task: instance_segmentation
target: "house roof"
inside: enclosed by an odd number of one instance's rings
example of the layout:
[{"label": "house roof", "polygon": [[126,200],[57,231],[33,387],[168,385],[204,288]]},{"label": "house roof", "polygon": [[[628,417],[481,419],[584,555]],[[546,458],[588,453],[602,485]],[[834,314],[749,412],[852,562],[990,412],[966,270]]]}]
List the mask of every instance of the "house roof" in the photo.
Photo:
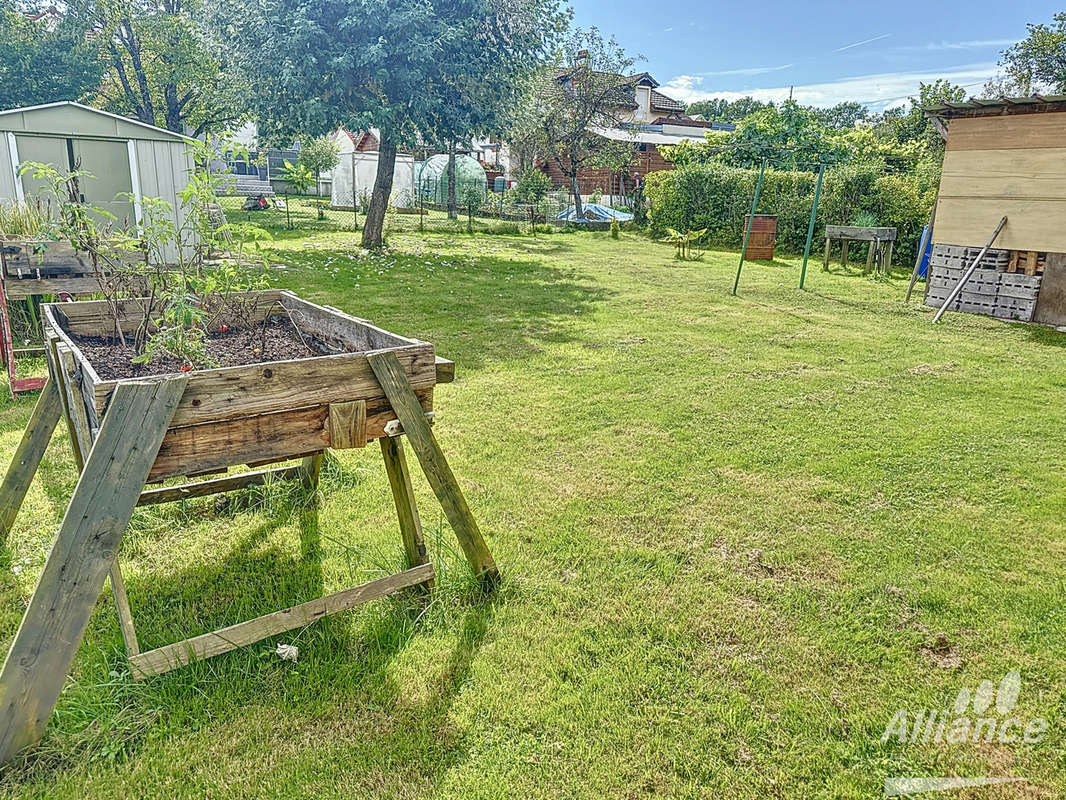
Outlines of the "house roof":
[{"label": "house roof", "polygon": [[658,110],[671,111],[685,111],[686,107],[684,104],[658,92],[653,89],[651,92],[651,107]]},{"label": "house roof", "polygon": [[705,140],[703,135],[707,128],[693,128],[691,134],[685,133],[669,133],[653,129],[660,126],[643,126],[639,127],[612,128],[596,127],[590,129],[601,137],[614,141],[630,142],[635,144],[676,145],[684,141],[694,141],[699,142]]},{"label": "house roof", "polygon": [[987,99],[974,99],[966,101],[947,101],[943,103],[923,108],[924,113],[928,116],[946,119],[965,117],[1008,115],[1066,111],[1066,95],[1047,96],[1035,95],[1026,97]]},{"label": "house roof", "polygon": [[0,130],[6,131],[92,138],[104,138],[193,141],[187,137],[131,118],[94,108],[72,101],[61,101],[51,103],[5,110],[0,112]]}]

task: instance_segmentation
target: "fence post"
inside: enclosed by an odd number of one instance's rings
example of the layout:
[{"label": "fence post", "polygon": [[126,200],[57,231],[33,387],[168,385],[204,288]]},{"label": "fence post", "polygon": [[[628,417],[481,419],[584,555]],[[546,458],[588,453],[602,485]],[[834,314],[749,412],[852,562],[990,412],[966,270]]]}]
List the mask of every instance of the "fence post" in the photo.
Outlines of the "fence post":
[{"label": "fence post", "polygon": [[819,169],[807,237],[806,241],[799,285],[800,290],[804,288],[805,275],[812,242],[815,225],[817,208],[819,203],[820,193],[825,167],[825,163],[819,165]]},{"label": "fence post", "polygon": [[732,295],[736,295],[743,265],[746,253],[746,248],[748,244],[754,216],[756,212],[763,179],[768,159],[764,158],[762,164],[757,182],[747,226],[733,289]]},{"label": "fence post", "polygon": [[425,233],[425,198],[424,193],[419,186],[419,229],[420,233]]},{"label": "fence post", "polygon": [[285,204],[287,227],[288,230],[294,230],[291,222],[290,207],[290,200],[287,191],[283,196]]},{"label": "fence post", "polygon": [[358,232],[358,201],[356,191],[356,155],[354,149],[351,155],[351,170],[352,168],[351,184],[353,211],[353,230]]}]

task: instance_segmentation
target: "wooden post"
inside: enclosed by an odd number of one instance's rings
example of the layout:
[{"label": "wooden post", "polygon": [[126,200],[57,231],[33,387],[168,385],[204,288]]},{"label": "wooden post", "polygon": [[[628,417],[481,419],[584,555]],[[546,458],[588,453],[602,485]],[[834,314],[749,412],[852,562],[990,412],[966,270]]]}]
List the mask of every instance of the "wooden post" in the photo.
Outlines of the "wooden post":
[{"label": "wooden post", "polygon": [[410,476],[400,437],[383,436],[379,439],[386,471],[390,482],[408,567],[429,563],[420,520],[416,505]]},{"label": "wooden post", "polygon": [[309,491],[317,490],[323,456],[322,451],[303,458],[299,469],[300,479],[304,487]]},{"label": "wooden post", "polygon": [[435,438],[421,406],[395,353],[387,351],[376,351],[367,354],[368,360],[411,444],[426,476],[444,511],[473,570],[487,587],[494,585],[499,581],[499,572],[459,486]]},{"label": "wooden post", "polygon": [[4,543],[13,524],[59,419],[62,407],[54,378],[48,379],[38,398],[0,489],[0,543]]},{"label": "wooden post", "polygon": [[831,247],[831,239],[827,236],[825,240],[825,251],[823,265],[823,271],[829,272],[829,270]]},{"label": "wooden post", "polygon": [[847,266],[849,250],[849,240],[843,238],[842,243],[842,269],[846,270]]},{"label": "wooden post", "polygon": [[98,437],[86,461],[47,561],[0,673],[0,763],[8,762],[17,752],[39,741],[58,699],[95,604],[170,421],[187,384],[186,376],[122,382],[115,390]]}]

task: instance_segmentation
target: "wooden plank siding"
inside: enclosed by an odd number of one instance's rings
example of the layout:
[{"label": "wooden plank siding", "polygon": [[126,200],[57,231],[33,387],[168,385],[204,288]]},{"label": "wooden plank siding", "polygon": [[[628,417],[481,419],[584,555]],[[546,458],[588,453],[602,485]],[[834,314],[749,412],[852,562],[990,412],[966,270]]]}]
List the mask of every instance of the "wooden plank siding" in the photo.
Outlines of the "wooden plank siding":
[{"label": "wooden plank siding", "polygon": [[1066,112],[1040,113],[954,119],[950,121],[933,239],[935,243],[968,246],[980,246],[1005,214],[1009,219],[994,246],[999,249],[1066,253]]}]

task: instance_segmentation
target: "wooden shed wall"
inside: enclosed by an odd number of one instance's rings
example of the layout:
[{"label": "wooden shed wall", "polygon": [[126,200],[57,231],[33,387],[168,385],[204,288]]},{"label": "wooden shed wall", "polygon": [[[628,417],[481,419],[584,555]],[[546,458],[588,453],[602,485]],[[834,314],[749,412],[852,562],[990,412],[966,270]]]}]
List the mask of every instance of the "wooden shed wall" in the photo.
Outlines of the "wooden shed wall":
[{"label": "wooden shed wall", "polygon": [[935,243],[982,246],[1004,214],[1009,220],[996,242],[995,248],[1066,253],[1066,112],[987,117],[957,118],[950,121],[934,235]]}]

